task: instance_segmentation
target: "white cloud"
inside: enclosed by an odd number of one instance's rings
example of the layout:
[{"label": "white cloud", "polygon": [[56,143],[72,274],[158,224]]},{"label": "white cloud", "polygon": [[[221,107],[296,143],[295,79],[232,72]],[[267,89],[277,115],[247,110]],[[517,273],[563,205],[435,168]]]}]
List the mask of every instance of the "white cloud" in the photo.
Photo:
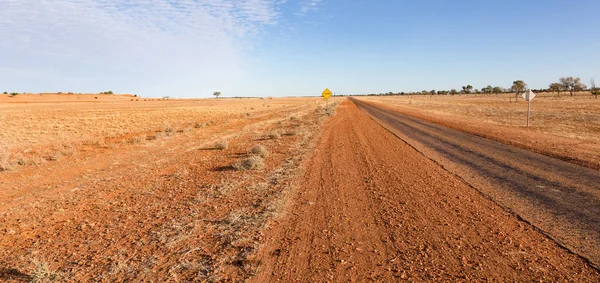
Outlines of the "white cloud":
[{"label": "white cloud", "polygon": [[192,91],[199,90],[207,92],[243,72],[243,45],[265,25],[275,24],[279,17],[279,7],[283,2],[274,0],[15,0],[0,0],[0,63],[0,84],[28,91],[68,90],[74,88],[84,91],[117,84],[126,91],[161,92],[168,90]]},{"label": "white cloud", "polygon": [[312,11],[318,10],[318,6],[322,0],[302,0],[300,7],[300,9],[297,13],[297,15],[303,16]]}]

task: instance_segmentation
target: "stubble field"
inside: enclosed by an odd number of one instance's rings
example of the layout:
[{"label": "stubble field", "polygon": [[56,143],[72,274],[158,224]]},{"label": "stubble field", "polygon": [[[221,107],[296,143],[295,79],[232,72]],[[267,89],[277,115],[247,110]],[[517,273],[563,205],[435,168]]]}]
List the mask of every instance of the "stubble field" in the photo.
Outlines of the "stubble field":
[{"label": "stubble field", "polygon": [[323,121],[329,116],[321,107],[323,101],[317,98],[176,100],[148,100],[122,96],[20,95],[16,97],[0,96],[0,138],[4,159],[0,179],[0,281],[117,281],[138,280],[177,281],[228,280],[251,276],[258,265],[251,259],[260,244],[261,231],[283,206],[285,196],[291,190]]},{"label": "stubble field", "polygon": [[377,102],[407,114],[471,133],[548,155],[597,169],[600,168],[600,112],[600,100],[584,93],[571,97],[564,93],[559,98],[555,94],[541,93],[532,101],[531,108],[530,128],[526,128],[527,102],[520,98],[516,103],[514,94],[491,95],[419,96],[402,96],[368,97],[360,98],[368,101]]}]

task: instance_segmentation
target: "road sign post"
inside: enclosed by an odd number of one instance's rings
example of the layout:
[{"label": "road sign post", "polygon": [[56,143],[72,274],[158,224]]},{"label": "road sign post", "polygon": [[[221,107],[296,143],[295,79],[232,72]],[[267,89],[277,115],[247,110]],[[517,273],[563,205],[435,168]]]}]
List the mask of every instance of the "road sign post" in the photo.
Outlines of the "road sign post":
[{"label": "road sign post", "polygon": [[522,94],[522,96],[528,103],[527,120],[527,129],[529,126],[530,112],[531,100],[536,96],[534,92],[530,90],[527,90],[526,92]]},{"label": "road sign post", "polygon": [[327,87],[322,93],[322,98],[323,96],[326,100],[326,111],[328,111],[328,101],[329,97],[333,94],[332,93]]}]

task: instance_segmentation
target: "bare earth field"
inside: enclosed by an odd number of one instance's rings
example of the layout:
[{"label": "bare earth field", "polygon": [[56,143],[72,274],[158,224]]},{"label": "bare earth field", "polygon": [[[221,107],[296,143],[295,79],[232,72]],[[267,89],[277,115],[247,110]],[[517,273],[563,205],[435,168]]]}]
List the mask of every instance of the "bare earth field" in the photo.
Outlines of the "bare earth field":
[{"label": "bare earth field", "polygon": [[600,170],[600,100],[594,98],[588,94],[571,97],[564,94],[560,97],[546,93],[538,95],[532,102],[531,128],[526,129],[527,102],[520,98],[516,104],[514,94],[507,94],[487,96],[464,95],[446,96],[400,96],[378,97],[361,97],[366,101],[376,102],[412,116],[499,141]]},{"label": "bare earth field", "polygon": [[[266,99],[134,102],[116,97],[109,101],[21,103],[0,104],[2,116],[2,140],[11,154],[11,169],[0,173],[0,281],[143,281],[166,282],[240,279],[252,275],[257,263],[247,260],[259,246],[262,228],[284,203],[283,198],[293,185],[291,181],[300,172],[299,167],[319,131],[319,126],[327,116],[316,104],[322,105],[321,99]],[[236,170],[234,166],[250,157],[249,150],[256,145],[263,145],[269,153],[261,152],[264,164],[251,163],[257,170]],[[39,162],[18,164],[14,157],[20,154],[29,159],[40,158]],[[60,137],[54,135],[57,126],[63,130],[72,129]],[[227,149],[218,149],[220,140],[228,140]],[[56,158],[46,155],[58,152]],[[69,152],[61,152],[68,146]]]},{"label": "bare earth field", "polygon": [[[332,111],[324,112],[322,98],[171,100],[147,100],[124,96],[22,95],[10,98],[0,95],[0,167],[0,281],[5,282],[243,282],[298,281],[302,282],[391,281],[556,281],[599,282],[600,274],[587,260],[564,248],[533,226],[383,127],[351,100],[339,100]],[[459,125],[465,118],[459,109],[454,112],[428,112],[425,98],[406,103],[400,98],[364,98],[385,103],[398,110]],[[468,121],[466,130],[487,130],[493,125],[498,138],[524,136],[528,138],[551,136],[537,129],[525,130],[514,124],[501,124]],[[575,145],[578,161],[594,164],[583,148],[597,146],[598,133],[588,129],[584,147]],[[551,135],[557,149],[579,138]],[[465,110],[474,98],[465,98],[465,107],[459,98],[454,107]],[[501,103],[500,99],[489,102],[491,106]]]}]

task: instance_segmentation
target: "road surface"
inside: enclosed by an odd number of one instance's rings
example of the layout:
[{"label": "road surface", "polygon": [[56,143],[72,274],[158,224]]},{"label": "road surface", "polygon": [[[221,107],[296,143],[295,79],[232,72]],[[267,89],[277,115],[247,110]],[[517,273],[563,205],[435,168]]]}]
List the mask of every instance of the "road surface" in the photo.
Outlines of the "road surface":
[{"label": "road surface", "polygon": [[[419,152],[374,121],[350,100],[338,106],[337,114],[324,127],[321,140],[283,214],[264,231],[264,243],[256,258],[260,265],[258,273],[250,280],[256,282],[330,282],[365,281],[392,282],[401,280],[422,281],[561,281],[596,282],[600,279],[598,272],[583,259],[563,248],[543,234]],[[377,108],[369,108],[374,114]],[[369,106],[356,102],[364,108]]]},{"label": "road surface", "polygon": [[600,172],[596,170],[518,148],[408,116],[379,105],[358,100],[353,100],[356,105],[386,128],[427,156],[462,178],[477,189],[546,233],[551,237],[572,251],[590,260],[596,267],[600,266]]}]

